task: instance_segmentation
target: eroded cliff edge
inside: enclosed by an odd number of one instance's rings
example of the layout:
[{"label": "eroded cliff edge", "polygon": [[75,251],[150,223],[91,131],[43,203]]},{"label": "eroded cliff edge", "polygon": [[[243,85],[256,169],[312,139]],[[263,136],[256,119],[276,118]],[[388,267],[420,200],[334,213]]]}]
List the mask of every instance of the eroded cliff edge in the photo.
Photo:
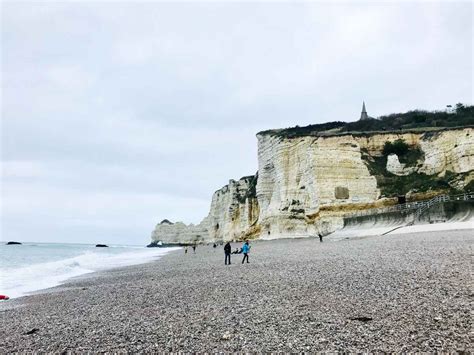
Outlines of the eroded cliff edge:
[{"label": "eroded cliff edge", "polygon": [[[419,199],[451,190],[460,190],[472,189],[474,177],[474,136],[473,127],[424,132],[354,134],[287,137],[271,131],[258,133],[258,173],[254,176],[244,177],[237,181],[230,180],[229,184],[214,193],[208,216],[199,225],[186,225],[180,222],[172,224],[168,221],[158,224],[152,234],[152,241],[167,243],[186,243],[237,240],[248,238],[280,238],[313,236],[319,233],[327,234],[343,226],[343,217],[358,210],[397,203],[395,196],[406,195],[408,199]],[[395,142],[401,139],[409,148],[407,155],[385,154],[384,149],[386,142]]]}]

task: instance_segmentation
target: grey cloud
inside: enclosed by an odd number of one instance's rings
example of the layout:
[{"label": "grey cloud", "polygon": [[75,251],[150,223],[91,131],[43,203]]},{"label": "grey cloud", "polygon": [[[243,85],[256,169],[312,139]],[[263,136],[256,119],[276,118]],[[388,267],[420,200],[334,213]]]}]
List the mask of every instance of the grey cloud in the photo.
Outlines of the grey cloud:
[{"label": "grey cloud", "polygon": [[472,3],[297,3],[206,3],[66,2],[30,3],[4,2],[2,6],[2,194],[3,206],[2,225],[5,238],[58,241],[76,241],[102,239],[145,244],[154,223],[164,218],[198,222],[207,212],[212,192],[230,179],[254,173],[257,169],[255,133],[259,130],[337,120],[354,120],[358,118],[361,102],[365,100],[371,116],[417,108],[439,109],[459,101],[472,103]]}]

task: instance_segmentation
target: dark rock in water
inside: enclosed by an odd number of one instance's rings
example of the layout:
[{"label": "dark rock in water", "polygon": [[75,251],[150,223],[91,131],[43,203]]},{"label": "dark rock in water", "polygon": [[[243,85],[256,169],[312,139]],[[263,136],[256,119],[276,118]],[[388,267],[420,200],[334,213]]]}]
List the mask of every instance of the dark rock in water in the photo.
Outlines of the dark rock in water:
[{"label": "dark rock in water", "polygon": [[172,247],[185,246],[188,244],[180,243],[163,243],[160,241],[154,241],[147,245],[148,248],[155,247]]},{"label": "dark rock in water", "polygon": [[5,244],[7,245],[22,245],[22,243],[20,242],[10,241]]},{"label": "dark rock in water", "polygon": [[108,247],[108,245],[102,244],[97,244],[96,247]]},{"label": "dark rock in water", "polygon": [[34,328],[30,330],[25,333],[26,335],[30,335],[35,333],[39,331],[39,330],[38,328]]}]

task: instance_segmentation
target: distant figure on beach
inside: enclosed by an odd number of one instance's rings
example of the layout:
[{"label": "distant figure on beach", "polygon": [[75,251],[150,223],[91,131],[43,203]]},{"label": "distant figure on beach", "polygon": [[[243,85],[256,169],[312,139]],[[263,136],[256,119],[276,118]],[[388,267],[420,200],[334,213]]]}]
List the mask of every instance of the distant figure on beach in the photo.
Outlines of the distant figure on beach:
[{"label": "distant figure on beach", "polygon": [[250,251],[250,246],[248,241],[246,241],[242,247],[242,252],[244,255],[244,259],[243,257],[242,264],[243,264],[245,260],[249,263],[249,257],[248,255]]},{"label": "distant figure on beach", "polygon": [[186,255],[188,251],[188,248],[187,245],[184,249],[185,253]]},{"label": "distant figure on beach", "polygon": [[225,259],[225,265],[229,264],[230,266],[231,262],[231,246],[229,242],[227,242],[224,247]]},{"label": "distant figure on beach", "polygon": [[193,253],[197,252],[196,251],[196,245],[195,243],[192,247],[193,249]]},{"label": "distant figure on beach", "polygon": [[320,233],[318,233],[318,235],[321,243],[322,241],[323,243],[323,235]]}]

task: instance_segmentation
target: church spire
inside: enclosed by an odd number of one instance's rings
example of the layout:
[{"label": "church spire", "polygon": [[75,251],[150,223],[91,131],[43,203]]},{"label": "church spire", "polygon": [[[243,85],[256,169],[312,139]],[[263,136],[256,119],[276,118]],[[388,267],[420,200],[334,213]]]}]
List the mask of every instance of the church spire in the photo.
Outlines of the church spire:
[{"label": "church spire", "polygon": [[369,118],[366,110],[365,104],[364,100],[363,103],[361,115],[360,120],[364,120]]}]

